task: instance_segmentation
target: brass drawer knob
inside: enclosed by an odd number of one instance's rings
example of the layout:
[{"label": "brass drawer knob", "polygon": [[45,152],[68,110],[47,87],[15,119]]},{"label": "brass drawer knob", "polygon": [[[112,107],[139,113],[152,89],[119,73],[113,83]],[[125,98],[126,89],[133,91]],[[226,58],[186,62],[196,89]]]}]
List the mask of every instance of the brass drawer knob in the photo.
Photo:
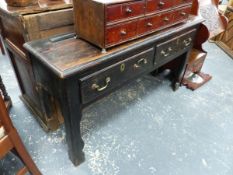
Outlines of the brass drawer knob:
[{"label": "brass drawer knob", "polygon": [[102,87],[96,84],[93,84],[92,87],[93,90],[98,90],[96,91],[100,92],[104,90],[108,87],[110,82],[111,82],[111,78],[109,77],[107,77],[105,81],[106,84]]},{"label": "brass drawer knob", "polygon": [[123,30],[119,33],[122,35],[127,35],[127,32]]},{"label": "brass drawer knob", "polygon": [[161,54],[162,56],[166,57],[170,55],[170,53],[163,50],[162,49]]},{"label": "brass drawer knob", "polygon": [[127,13],[132,13],[133,12],[131,8],[129,7],[127,7],[126,10]]},{"label": "brass drawer knob", "polygon": [[165,2],[160,1],[159,4],[159,6],[164,6],[165,4]]},{"label": "brass drawer knob", "polygon": [[165,57],[169,56],[171,54],[169,53],[173,51],[174,50],[170,47],[166,50],[168,51],[163,50],[161,51],[161,55]]},{"label": "brass drawer knob", "polygon": [[192,38],[187,38],[189,39],[185,39],[183,42],[186,47],[191,45],[192,41]]},{"label": "brass drawer knob", "polygon": [[182,15],[180,16],[186,16],[188,14],[184,12],[179,13]]},{"label": "brass drawer knob", "polygon": [[165,17],[164,20],[165,22],[169,22],[171,20],[167,17]]},{"label": "brass drawer knob", "polygon": [[138,59],[137,63],[134,64],[135,69],[136,68],[139,68],[143,66],[141,65],[145,65],[149,62],[148,61],[146,58],[143,58],[139,60]]},{"label": "brass drawer knob", "polygon": [[152,27],[153,25],[153,24],[149,22],[150,23],[147,23],[148,28],[149,27]]}]

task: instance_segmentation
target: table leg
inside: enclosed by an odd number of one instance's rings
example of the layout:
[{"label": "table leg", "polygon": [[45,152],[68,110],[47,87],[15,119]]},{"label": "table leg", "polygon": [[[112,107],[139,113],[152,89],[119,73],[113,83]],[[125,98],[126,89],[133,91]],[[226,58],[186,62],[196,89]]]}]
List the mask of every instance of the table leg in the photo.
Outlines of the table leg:
[{"label": "table leg", "polygon": [[176,58],[182,60],[180,61],[180,65],[178,67],[175,72],[175,77],[173,82],[172,87],[174,91],[178,90],[181,84],[181,82],[183,78],[186,68],[188,59],[189,52],[187,52],[185,53],[178,58]]},{"label": "table leg", "polygon": [[82,112],[80,100],[80,96],[78,86],[78,81],[76,80],[64,80],[61,84],[59,90],[59,99],[63,116],[64,118],[66,133],[66,139],[68,146],[69,157],[72,162],[76,166],[82,163],[85,159],[85,157],[83,151],[84,143],[81,136],[80,125],[81,120],[82,116]]}]

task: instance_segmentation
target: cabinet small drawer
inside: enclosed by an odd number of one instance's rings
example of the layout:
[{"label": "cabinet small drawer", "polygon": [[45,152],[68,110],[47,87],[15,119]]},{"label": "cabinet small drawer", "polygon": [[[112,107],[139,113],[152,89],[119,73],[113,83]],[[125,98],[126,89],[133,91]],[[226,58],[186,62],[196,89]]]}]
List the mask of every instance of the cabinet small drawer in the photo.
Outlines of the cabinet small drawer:
[{"label": "cabinet small drawer", "polygon": [[132,17],[144,15],[145,4],[144,1],[137,1],[139,2],[126,3],[122,5],[122,14],[123,18],[127,18]]},{"label": "cabinet small drawer", "polygon": [[151,31],[154,31],[160,27],[160,15],[156,15],[154,16],[140,19],[138,22],[138,34],[141,35],[142,35]]},{"label": "cabinet small drawer", "polygon": [[107,22],[111,22],[115,21],[122,20],[129,18],[131,18],[139,16],[143,16],[144,14],[145,9],[145,5],[144,1],[136,1],[136,2],[111,5],[106,6],[106,20]]},{"label": "cabinet small drawer", "polygon": [[178,10],[174,13],[174,22],[182,21],[188,19],[188,17],[191,11],[191,7],[189,6]]},{"label": "cabinet small drawer", "polygon": [[173,7],[174,5],[173,0],[147,0],[146,3],[146,13],[152,13],[158,11],[165,10]]},{"label": "cabinet small drawer", "polygon": [[172,24],[174,21],[174,11],[169,11],[171,12],[168,12],[161,14],[160,21],[160,26],[161,28]]},{"label": "cabinet small drawer", "polygon": [[90,75],[81,79],[80,78],[81,89],[82,103],[85,104],[92,101],[101,96],[112,91],[115,88],[130,80],[144,73],[153,69],[154,51],[154,47],[143,52],[137,54],[133,56],[115,64]]},{"label": "cabinet small drawer", "polygon": [[109,45],[113,45],[132,38],[136,37],[137,33],[137,21],[132,21],[118,25],[115,25],[107,28],[106,31],[106,44]]},{"label": "cabinet small drawer", "polygon": [[120,20],[122,17],[122,5],[120,4],[116,4],[118,5],[110,5],[106,7],[106,21],[109,22]]},{"label": "cabinet small drawer", "polygon": [[155,64],[157,64],[165,62],[175,55],[175,54],[192,46],[193,42],[193,39],[195,35],[196,31],[196,29],[189,31],[188,32],[184,34],[171,39],[163,43],[157,45],[156,48],[156,53]]}]

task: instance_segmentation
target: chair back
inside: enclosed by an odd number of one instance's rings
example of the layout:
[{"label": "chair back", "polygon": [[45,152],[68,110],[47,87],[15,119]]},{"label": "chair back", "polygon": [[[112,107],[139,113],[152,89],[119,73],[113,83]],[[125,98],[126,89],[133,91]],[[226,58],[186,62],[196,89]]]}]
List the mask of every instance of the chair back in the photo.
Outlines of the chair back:
[{"label": "chair back", "polygon": [[22,161],[25,165],[24,167],[20,169],[17,173],[17,175],[24,175],[29,172],[34,175],[41,175],[40,171],[39,170],[33,161],[31,157],[27,151],[17,131],[14,127],[11,120],[4,102],[1,94],[0,96],[0,158],[2,158],[10,151],[14,148],[17,153],[18,156]]}]

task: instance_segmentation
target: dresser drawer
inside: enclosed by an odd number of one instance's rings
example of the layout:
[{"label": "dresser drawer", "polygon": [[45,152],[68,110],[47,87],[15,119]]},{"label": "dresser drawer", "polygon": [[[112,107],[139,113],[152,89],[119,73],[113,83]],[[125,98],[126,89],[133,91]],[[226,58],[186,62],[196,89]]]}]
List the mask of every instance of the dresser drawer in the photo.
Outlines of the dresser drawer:
[{"label": "dresser drawer", "polygon": [[146,0],[146,13],[153,13],[159,11],[168,9],[173,7],[174,5],[173,0]]},{"label": "dresser drawer", "polygon": [[136,37],[137,33],[137,20],[133,21],[132,21],[125,23],[121,24],[112,26],[107,28],[106,31],[106,45],[113,45],[121,42],[126,40],[130,40],[132,38]]},{"label": "dresser drawer", "polygon": [[174,13],[174,22],[183,21],[187,19],[188,19],[189,15],[191,11],[191,6],[187,6],[189,7],[185,7],[178,10]]},{"label": "dresser drawer", "polygon": [[188,33],[183,35],[180,37],[179,37],[178,41],[178,45],[177,49],[180,50],[186,49],[188,47],[192,46],[194,38],[195,38],[196,30],[193,30],[189,32]]},{"label": "dresser drawer", "polygon": [[165,63],[166,62],[177,53],[188,48],[192,46],[193,42],[193,39],[195,35],[196,31],[196,29],[189,31],[188,32],[184,34],[171,39],[167,41],[157,45],[156,47],[156,51],[155,64]]},{"label": "dresser drawer", "polygon": [[133,2],[130,3],[126,3],[113,5],[107,5],[106,8],[106,23],[111,22],[119,20],[128,19],[126,18],[131,18],[139,16],[143,16],[144,14],[145,8],[145,4],[143,0],[139,1]]},{"label": "dresser drawer", "polygon": [[145,51],[137,54],[136,55],[125,60],[115,64],[81,79],[80,81],[81,87],[81,89],[82,103],[85,104],[94,100],[102,95],[103,95],[110,92],[115,88],[119,86],[123,83],[131,79],[136,77],[145,72],[149,71],[153,69],[154,51],[153,47],[150,49]]},{"label": "dresser drawer", "polygon": [[160,20],[161,16],[160,15],[157,15],[153,16],[140,19],[138,22],[138,35],[142,35],[152,31],[154,31],[160,27]]}]

